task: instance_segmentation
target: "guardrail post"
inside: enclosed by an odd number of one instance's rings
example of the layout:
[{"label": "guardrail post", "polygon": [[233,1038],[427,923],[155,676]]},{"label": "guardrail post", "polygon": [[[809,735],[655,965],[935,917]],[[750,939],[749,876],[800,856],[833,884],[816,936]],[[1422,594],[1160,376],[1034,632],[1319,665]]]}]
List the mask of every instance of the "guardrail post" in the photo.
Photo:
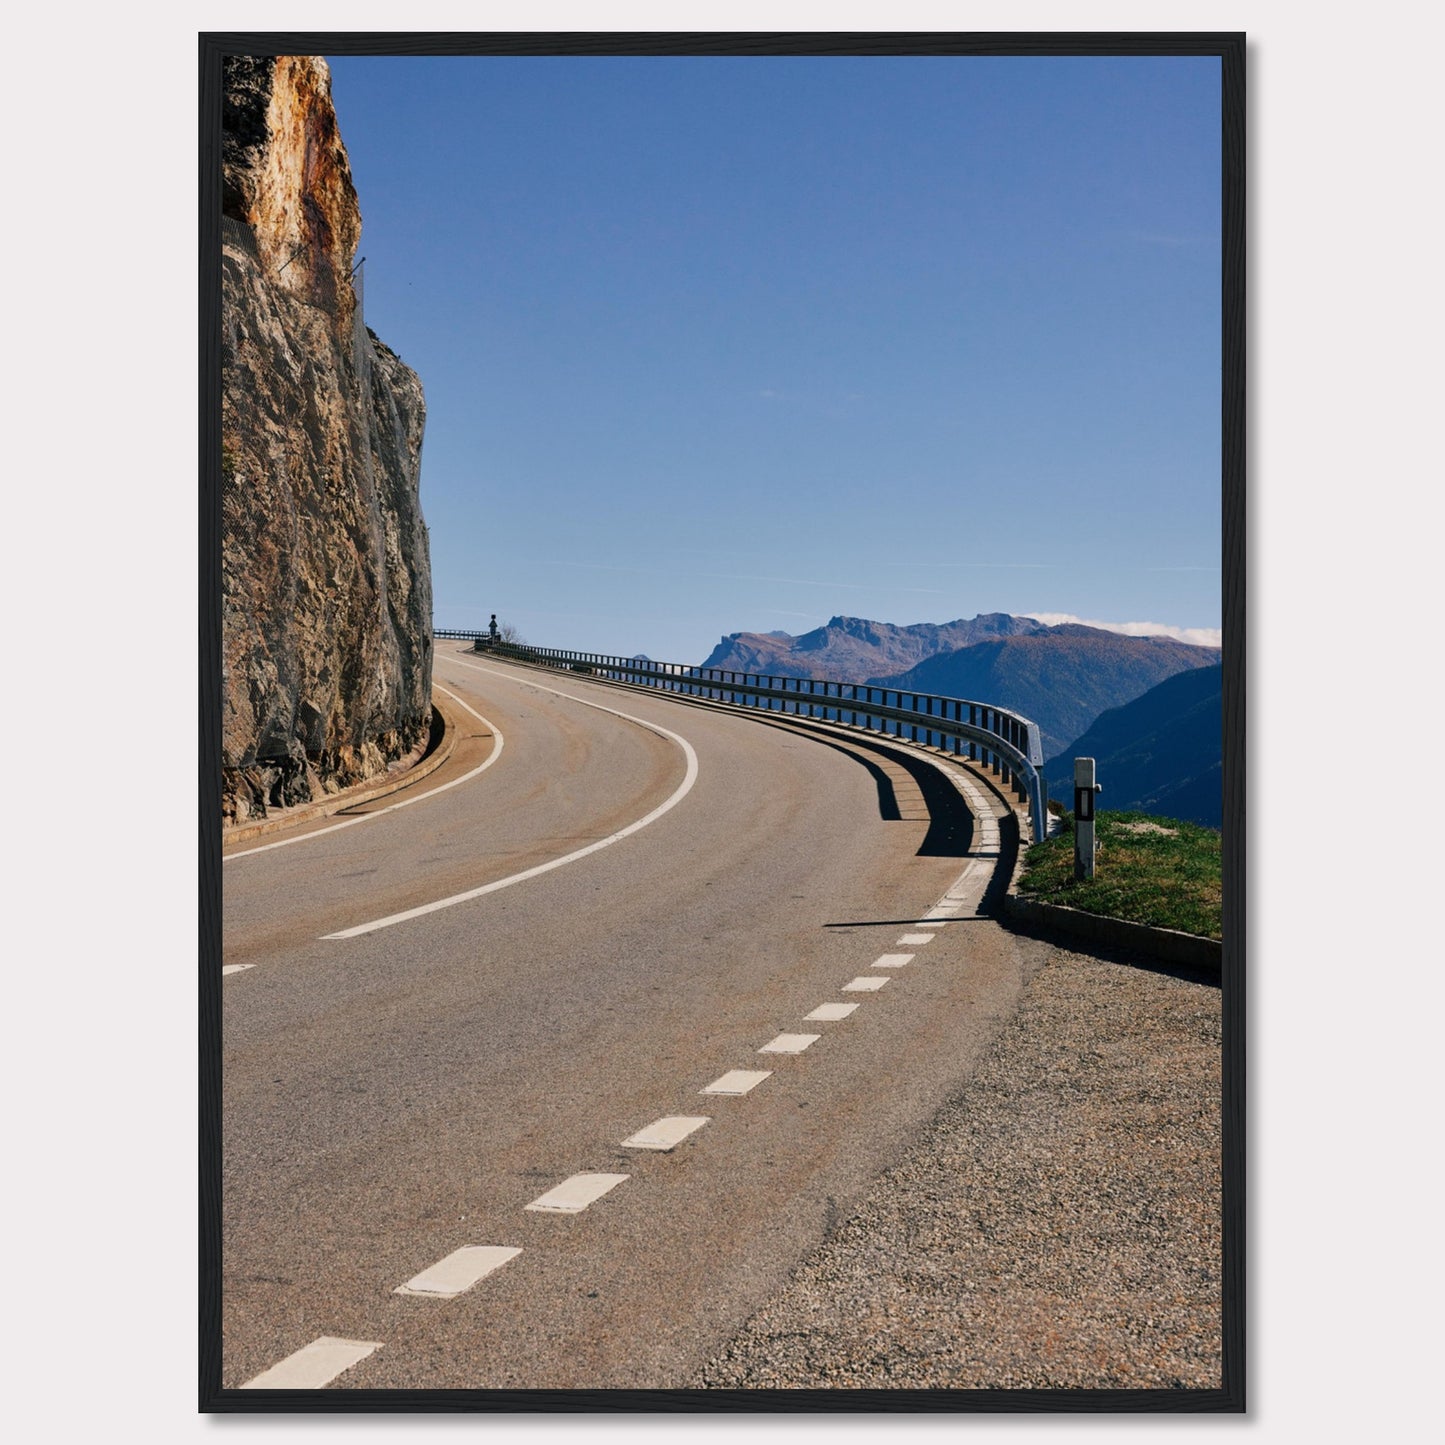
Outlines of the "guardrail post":
[{"label": "guardrail post", "polygon": [[1032,784],[1029,794],[1030,811],[1034,842],[1043,842],[1047,837],[1047,823],[1048,813],[1047,787],[1042,768],[1036,768],[1033,775]]}]

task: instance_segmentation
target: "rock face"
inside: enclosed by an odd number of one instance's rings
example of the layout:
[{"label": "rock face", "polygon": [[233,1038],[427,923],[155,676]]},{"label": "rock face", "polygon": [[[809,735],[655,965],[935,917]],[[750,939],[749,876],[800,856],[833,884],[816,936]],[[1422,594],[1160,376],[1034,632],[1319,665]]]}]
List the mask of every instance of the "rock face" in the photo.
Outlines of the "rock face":
[{"label": "rock face", "polygon": [[362,221],[331,99],[329,68],[316,57],[231,57],[225,61],[222,254],[222,434],[223,818],[234,823],[278,805],[300,802],[383,771],[425,743],[430,724],[431,598],[429,547],[417,492],[425,407],[419,379],[364,326],[360,282],[351,273]]}]

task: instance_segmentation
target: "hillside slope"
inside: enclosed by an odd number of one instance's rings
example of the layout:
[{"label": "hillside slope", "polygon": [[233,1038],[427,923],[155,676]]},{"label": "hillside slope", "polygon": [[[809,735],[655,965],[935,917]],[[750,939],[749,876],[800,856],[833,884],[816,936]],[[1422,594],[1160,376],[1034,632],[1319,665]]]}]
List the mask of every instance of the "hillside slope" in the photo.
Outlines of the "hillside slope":
[{"label": "hillside slope", "polygon": [[903,674],[868,679],[879,684],[986,702],[1022,713],[1040,726],[1045,759],[1062,751],[1071,740],[1080,736],[1102,712],[1131,701],[1174,674],[1215,664],[1220,658],[1219,649],[1193,646],[1162,637],[1133,637],[1077,624],[1061,624],[1031,634],[980,643],[928,659]]},{"label": "hillside slope", "polygon": [[1073,759],[1078,756],[1095,757],[1098,777],[1105,789],[1100,804],[1114,810],[1151,812],[1219,828],[1222,821],[1222,667],[1217,665],[1176,674],[1128,704],[1106,711],[1072,744],[1044,766],[1051,797],[1073,807]]}]

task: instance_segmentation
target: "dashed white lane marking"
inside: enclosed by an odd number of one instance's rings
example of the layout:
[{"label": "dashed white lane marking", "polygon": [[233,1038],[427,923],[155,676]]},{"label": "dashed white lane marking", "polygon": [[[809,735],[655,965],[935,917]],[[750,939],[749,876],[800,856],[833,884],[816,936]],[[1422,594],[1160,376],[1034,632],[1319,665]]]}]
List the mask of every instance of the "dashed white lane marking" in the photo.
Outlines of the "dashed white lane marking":
[{"label": "dashed white lane marking", "polygon": [[699,1092],[703,1094],[739,1096],[746,1094],[772,1074],[770,1070],[753,1071],[743,1070],[734,1070],[727,1073]]},{"label": "dashed white lane marking", "polygon": [[310,832],[225,855],[223,862],[299,843],[372,820],[413,804],[428,800],[473,779],[495,763],[502,753],[504,741],[501,731],[450,690],[434,682],[434,689],[443,693],[490,730],[496,742],[487,759],[469,772],[449,782],[369,813],[358,815]]},{"label": "dashed white lane marking", "polygon": [[758,1050],[759,1053],[775,1053],[794,1054],[801,1053],[822,1036],[814,1034],[795,1034],[783,1033]]},{"label": "dashed white lane marking", "polygon": [[[473,889],[363,924],[322,936],[324,940],[343,940],[366,934],[464,903],[564,866],[612,845],[650,825],[675,807],[691,790],[698,776],[698,760],[690,743],[678,734],[646,720],[548,688],[541,690],[636,723],[677,743],[686,756],[686,771],[682,783],[663,803],[642,818],[607,837],[561,857]],[[527,685],[541,687],[529,680]]]},{"label": "dashed white lane marking", "polygon": [[922,922],[939,921],[954,917],[963,905],[959,903],[945,903],[934,907],[925,914]]},{"label": "dashed white lane marking", "polygon": [[881,989],[889,980],[888,976],[875,977],[863,976],[854,979],[843,987],[842,991],[876,991]]},{"label": "dashed white lane marking", "polygon": [[525,1206],[525,1210],[542,1212],[579,1213],[631,1176],[623,1174],[585,1172],[573,1176]]},{"label": "dashed white lane marking", "polygon": [[929,943],[936,935],[932,933],[909,933],[902,936],[898,941],[899,946],[917,947]]},{"label": "dashed white lane marking", "polygon": [[520,1248],[495,1246],[463,1246],[393,1291],[398,1294],[439,1298],[452,1298],[468,1290],[481,1279],[498,1269],[522,1252]]},{"label": "dashed white lane marking", "polygon": [[892,953],[880,956],[872,966],[876,968],[902,968],[911,962],[915,956],[911,953],[903,954]]},{"label": "dashed white lane marking", "polygon": [[229,975],[255,967],[255,965],[249,964],[234,964],[230,965],[223,965],[222,972],[224,976]]},{"label": "dashed white lane marking", "polygon": [[856,1003],[828,1003],[819,1006],[805,1016],[805,1021],[836,1021],[846,1018],[860,1006]]},{"label": "dashed white lane marking", "polygon": [[381,1347],[381,1343],[353,1341],[330,1337],[320,1337],[241,1386],[242,1389],[319,1389]]},{"label": "dashed white lane marking", "polygon": [[621,1146],[669,1151],[684,1139],[710,1121],[710,1116],[669,1116],[658,1120],[623,1141]]}]

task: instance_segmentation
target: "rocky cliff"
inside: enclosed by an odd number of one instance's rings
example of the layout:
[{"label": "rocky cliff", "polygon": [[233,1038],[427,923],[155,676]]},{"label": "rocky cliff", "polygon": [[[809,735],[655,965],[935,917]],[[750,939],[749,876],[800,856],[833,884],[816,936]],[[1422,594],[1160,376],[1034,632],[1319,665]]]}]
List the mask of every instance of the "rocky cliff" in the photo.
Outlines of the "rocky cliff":
[{"label": "rocky cliff", "polygon": [[418,377],[364,326],[359,279],[351,274],[362,223],[358,203],[331,99],[329,68],[316,57],[226,59],[223,127],[222,434],[223,817],[230,823],[341,787],[384,770],[425,744],[431,716],[431,589],[428,539],[417,494],[425,407]]}]

